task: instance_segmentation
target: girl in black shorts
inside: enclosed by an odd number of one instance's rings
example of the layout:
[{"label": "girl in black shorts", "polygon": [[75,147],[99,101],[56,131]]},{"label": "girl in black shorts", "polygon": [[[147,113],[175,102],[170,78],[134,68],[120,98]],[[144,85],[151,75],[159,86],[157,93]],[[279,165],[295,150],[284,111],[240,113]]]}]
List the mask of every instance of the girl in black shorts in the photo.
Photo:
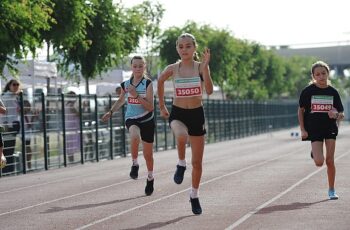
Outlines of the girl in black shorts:
[{"label": "girl in black shorts", "polygon": [[[312,152],[311,153],[317,167],[321,167],[325,161],[327,166],[328,180],[329,187],[328,192],[329,199],[338,199],[338,196],[335,191],[335,177],[336,171],[334,161],[336,138],[338,134],[338,121],[344,118],[344,110],[338,91],[330,85],[329,76],[329,72],[330,70],[327,64],[321,61],[318,61],[312,65],[311,71],[312,79],[309,85],[302,90],[299,101],[298,116],[302,140],[306,140],[311,141]],[[323,148],[324,142],[326,149],[326,160],[324,159]]]},{"label": "girl in black shorts", "polygon": [[[181,184],[183,180],[186,168],[185,151],[188,138],[189,139],[192,151],[192,185],[190,195],[190,200],[193,214],[202,214],[202,209],[199,202],[198,191],[202,173],[202,162],[204,150],[204,145],[205,141],[204,136],[206,132],[205,125],[204,112],[202,102],[202,94],[204,89],[209,96],[213,91],[213,85],[209,69],[210,53],[210,49],[205,49],[203,53],[203,60],[200,62],[197,61],[196,54],[197,45],[195,37],[191,34],[186,33],[179,36],[176,42],[176,48],[181,60],[173,64],[168,65],[158,78],[158,91],[159,105],[161,116],[165,118],[169,118],[169,122],[176,139],[179,160],[175,170],[174,181],[177,184]],[[172,76],[174,87],[174,98],[170,117],[164,101],[164,82]]]},{"label": "girl in black shorts", "polygon": [[155,130],[154,115],[154,106],[153,102],[154,98],[152,82],[146,75],[146,63],[144,58],[140,56],[134,56],[131,60],[132,77],[121,84],[121,91],[118,99],[112,106],[109,112],[108,112],[102,117],[102,121],[107,121],[112,115],[112,114],[118,110],[127,102],[127,106],[125,116],[125,123],[130,135],[130,144],[132,159],[132,164],[130,174],[131,179],[137,179],[139,170],[138,155],[140,140],[142,140],[143,150],[143,155],[146,162],[148,173],[146,181],[145,194],[150,196],[154,190],[153,164],[154,165],[153,153],[154,131]]}]

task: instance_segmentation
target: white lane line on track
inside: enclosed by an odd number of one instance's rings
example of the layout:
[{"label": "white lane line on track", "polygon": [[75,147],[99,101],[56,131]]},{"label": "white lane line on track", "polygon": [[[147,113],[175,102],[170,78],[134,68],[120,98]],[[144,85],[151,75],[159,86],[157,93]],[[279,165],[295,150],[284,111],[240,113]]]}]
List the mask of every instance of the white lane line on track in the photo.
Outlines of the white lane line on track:
[{"label": "white lane line on track", "polygon": [[[81,230],[103,222],[113,218],[117,217],[135,210],[152,204],[172,197],[176,195],[180,194],[189,190],[189,187],[188,189],[184,189],[175,193],[165,196],[149,202],[123,211],[118,213],[113,214],[104,218],[97,220],[94,221],[90,223],[75,229],[76,230]],[[302,148],[284,155],[280,156],[252,165],[243,168],[217,177],[211,179],[204,182],[200,183],[200,185],[208,184],[208,183],[216,181],[226,177],[231,176],[258,166],[263,165],[272,161],[279,160],[277,159],[283,158],[292,154],[294,154],[300,151],[300,149],[304,149]]]},{"label": "white lane line on track", "polygon": [[[128,183],[134,181],[130,179],[124,181],[105,186],[95,189],[83,192],[59,198],[44,202],[14,210],[2,213],[0,213],[0,216],[2,216],[13,213],[44,205],[59,201],[66,199],[72,198],[78,196],[83,195],[94,192],[104,189],[123,184]],[[171,172],[173,172],[173,170],[168,170],[154,174],[156,175],[160,175],[165,174]],[[11,191],[23,190],[24,188],[28,188],[32,186],[26,186],[28,187],[24,187],[12,190]],[[35,187],[41,185],[46,185],[51,183],[49,182],[47,183],[45,183],[33,185],[33,187]],[[216,162],[217,160],[218,159],[214,159],[210,160],[207,160],[205,163],[211,162],[215,160]],[[56,182],[64,181],[70,179],[63,179],[61,180],[57,180]],[[139,180],[142,179],[146,179],[146,176],[142,177],[140,177]],[[77,176],[78,179],[81,176]]]},{"label": "white lane line on track", "polygon": [[94,192],[107,188],[122,184],[129,182],[131,181],[129,180],[125,180],[127,181],[124,181],[113,184],[95,189],[87,191],[80,193],[75,194],[63,197],[48,201],[40,203],[22,208],[6,212],[2,213],[0,213],[0,216],[2,216],[13,213],[25,210],[32,208],[59,201],[66,199],[71,198],[82,195]]},{"label": "white lane line on track", "polygon": [[[232,230],[234,229],[251,217],[261,210],[267,206],[280,198],[291,191],[298,186],[304,182],[309,179],[313,176],[326,168],[327,167],[323,167],[319,168],[315,171],[309,174],[305,177],[300,180],[276,196],[259,206],[252,211],[251,211],[247,213],[242,217],[236,221],[231,225],[224,229],[227,230]],[[341,155],[335,159],[335,161],[349,154],[350,152],[350,151],[347,151],[347,152]]]},{"label": "white lane line on track", "polygon": [[[64,178],[47,182],[39,183],[27,186],[25,186],[8,190],[4,191],[0,191],[0,194],[9,193],[17,191],[24,190],[29,188],[33,188],[46,185],[62,182],[67,181],[74,179],[86,177],[92,176],[96,174],[97,173],[90,173],[92,174],[88,174],[73,176],[68,177],[70,178]],[[102,171],[100,172],[102,173],[107,171],[111,171],[114,169],[106,169]]]},{"label": "white lane line on track", "polygon": [[[105,186],[95,189],[67,196],[47,201],[33,205],[32,205],[18,209],[13,210],[2,213],[0,213],[0,216],[2,216],[22,211],[26,210],[40,206],[52,203],[66,199],[67,199],[87,194],[101,190],[115,186],[127,183],[132,181],[131,179]],[[298,152],[298,150],[281,156],[279,156],[279,157],[264,161],[254,165],[246,167],[225,175],[223,176],[218,177],[219,180],[223,177],[235,174],[246,170],[269,162],[289,155],[293,153]],[[172,170],[169,170],[156,174],[159,175],[163,174],[174,171]],[[215,178],[205,182],[204,182],[200,184],[205,184],[215,180]],[[138,179],[146,178],[147,177],[142,177]],[[182,192],[186,191],[185,189],[184,191],[180,191]]]},{"label": "white lane line on track", "polygon": [[92,176],[94,174],[89,174],[91,175],[78,176],[66,178],[52,181],[48,182],[35,184],[27,186],[25,186],[9,190],[3,191],[0,192],[0,194],[10,193],[13,192],[23,190],[30,188],[32,188],[47,185],[56,183],[61,182],[67,181],[72,179],[76,179],[76,178]]},{"label": "white lane line on track", "polygon": [[[30,185],[12,189],[4,191],[0,191],[0,194],[4,194],[14,192],[23,190],[37,187],[46,185],[53,184],[79,178],[91,176],[97,173],[92,173],[94,174],[87,174],[75,176],[67,178],[60,179],[47,182]],[[213,159],[204,161],[204,163],[211,163],[209,162],[220,160],[220,159],[217,158]],[[155,174],[156,175],[162,174],[169,171],[167,169],[167,171]],[[106,172],[104,171],[109,171],[112,169],[107,169],[103,171]],[[225,155],[222,157],[226,157]],[[251,140],[250,142],[252,142]],[[249,143],[248,141],[247,143]]]}]

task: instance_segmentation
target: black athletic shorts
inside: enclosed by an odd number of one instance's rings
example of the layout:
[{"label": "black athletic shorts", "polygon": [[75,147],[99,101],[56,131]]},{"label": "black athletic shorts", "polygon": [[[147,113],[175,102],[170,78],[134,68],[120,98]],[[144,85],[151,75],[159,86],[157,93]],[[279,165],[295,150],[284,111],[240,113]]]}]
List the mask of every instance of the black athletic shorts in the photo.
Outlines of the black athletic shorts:
[{"label": "black athletic shorts", "polygon": [[139,127],[142,141],[144,141],[148,143],[153,143],[154,141],[155,125],[154,121],[154,117],[153,117],[149,120],[145,121],[141,121],[138,119],[127,119],[126,122],[126,126],[129,131],[130,126],[135,125],[138,127]]},{"label": "black athletic shorts", "polygon": [[169,121],[169,125],[174,120],[178,120],[185,124],[188,130],[188,134],[191,136],[202,136],[206,134],[205,123],[204,110],[202,106],[197,108],[191,109],[185,109],[172,105],[172,110],[170,114]]}]

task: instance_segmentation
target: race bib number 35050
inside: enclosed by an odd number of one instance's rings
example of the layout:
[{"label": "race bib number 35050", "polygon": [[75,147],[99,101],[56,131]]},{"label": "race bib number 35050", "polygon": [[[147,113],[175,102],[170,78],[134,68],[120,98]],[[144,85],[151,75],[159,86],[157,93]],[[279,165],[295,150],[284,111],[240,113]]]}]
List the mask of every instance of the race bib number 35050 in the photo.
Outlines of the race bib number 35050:
[{"label": "race bib number 35050", "polygon": [[201,82],[200,77],[194,77],[190,78],[182,78],[176,79],[174,80],[175,86],[175,96],[178,97],[184,97],[201,96],[202,94]]},{"label": "race bib number 35050", "polygon": [[332,96],[314,95],[311,99],[311,112],[327,112],[331,110],[332,110],[333,106],[333,96]]}]

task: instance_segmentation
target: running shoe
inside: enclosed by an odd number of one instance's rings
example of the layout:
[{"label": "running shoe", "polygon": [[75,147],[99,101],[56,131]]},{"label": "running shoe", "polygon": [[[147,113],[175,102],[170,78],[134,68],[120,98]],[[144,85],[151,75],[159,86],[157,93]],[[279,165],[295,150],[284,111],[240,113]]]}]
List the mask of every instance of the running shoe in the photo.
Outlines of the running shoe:
[{"label": "running shoe", "polygon": [[154,177],[150,182],[147,178],[146,180],[147,182],[146,181],[145,193],[148,197],[149,196],[153,193],[154,189]]},{"label": "running shoe", "polygon": [[186,169],[186,166],[183,166],[177,165],[177,167],[176,171],[174,175],[174,182],[177,184],[181,184],[184,178],[184,173]]},{"label": "running shoe", "polygon": [[139,165],[134,165],[131,167],[130,176],[132,179],[137,179],[138,177]]},{"label": "running shoe", "polygon": [[328,195],[330,200],[335,200],[339,198],[339,197],[336,193],[334,189],[329,189],[328,191]]},{"label": "running shoe", "polygon": [[200,215],[202,213],[202,209],[198,198],[191,198],[190,196],[190,201],[192,209],[193,214],[198,215]]}]

